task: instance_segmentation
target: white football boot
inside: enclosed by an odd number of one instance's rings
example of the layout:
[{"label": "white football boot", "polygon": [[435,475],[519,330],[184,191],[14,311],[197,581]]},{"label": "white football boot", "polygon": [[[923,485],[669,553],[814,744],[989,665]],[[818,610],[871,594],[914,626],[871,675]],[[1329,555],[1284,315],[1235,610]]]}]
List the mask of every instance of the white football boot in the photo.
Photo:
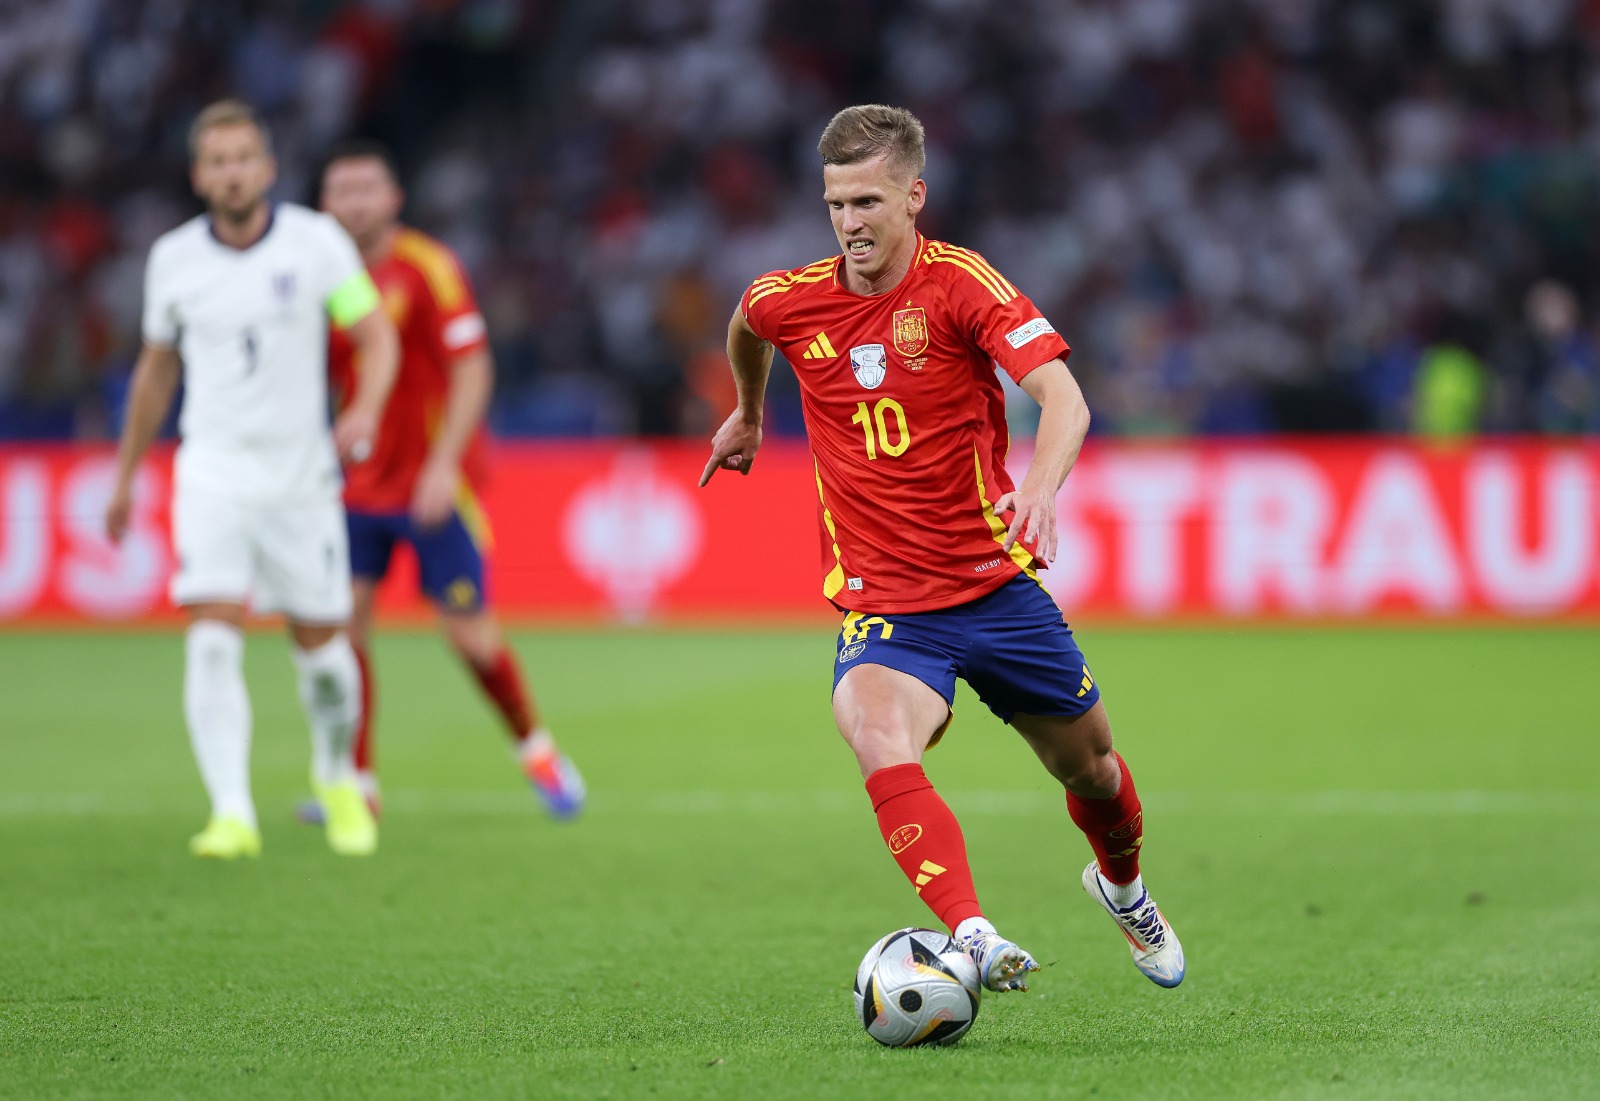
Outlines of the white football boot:
[{"label": "white football boot", "polygon": [[956,944],[970,956],[976,965],[983,984],[989,990],[998,992],[1027,990],[1026,973],[1040,969],[1039,964],[1023,949],[995,932],[978,930],[959,939]]},{"label": "white football boot", "polygon": [[1183,950],[1175,932],[1146,891],[1130,907],[1118,908],[1105,894],[1096,862],[1090,861],[1083,874],[1082,883],[1085,891],[1110,914],[1129,944],[1135,966],[1151,981],[1165,988],[1177,987],[1185,974],[1185,959]]}]

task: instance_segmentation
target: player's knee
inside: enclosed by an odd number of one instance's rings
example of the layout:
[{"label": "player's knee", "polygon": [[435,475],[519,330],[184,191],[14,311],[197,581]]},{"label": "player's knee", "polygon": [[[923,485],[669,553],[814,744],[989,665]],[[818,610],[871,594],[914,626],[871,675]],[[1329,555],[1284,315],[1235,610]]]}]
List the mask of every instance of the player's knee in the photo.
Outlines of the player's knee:
[{"label": "player's knee", "polygon": [[856,757],[864,774],[892,765],[920,760],[921,750],[927,738],[919,739],[907,725],[887,717],[873,716],[840,726],[841,735]]},{"label": "player's knee", "polygon": [[237,626],[219,620],[201,618],[194,621],[187,630],[185,641],[186,660],[190,668],[197,671],[216,671],[240,664],[243,651],[243,633]]},{"label": "player's knee", "polygon": [[1081,797],[1091,799],[1105,799],[1114,797],[1120,784],[1120,772],[1109,746],[1086,745],[1072,748],[1058,758],[1053,771],[1068,790]]},{"label": "player's knee", "polygon": [[315,647],[296,647],[291,655],[301,680],[302,692],[309,702],[331,705],[339,705],[354,697],[359,685],[359,666],[348,639],[341,633]]}]

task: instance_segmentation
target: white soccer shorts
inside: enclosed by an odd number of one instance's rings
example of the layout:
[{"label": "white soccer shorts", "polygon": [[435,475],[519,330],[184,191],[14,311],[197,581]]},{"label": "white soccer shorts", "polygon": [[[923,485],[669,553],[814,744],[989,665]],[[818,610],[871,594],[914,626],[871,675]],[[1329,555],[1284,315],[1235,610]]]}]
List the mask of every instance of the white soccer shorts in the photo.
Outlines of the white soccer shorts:
[{"label": "white soccer shorts", "polygon": [[346,519],[339,499],[317,497],[272,503],[242,501],[213,492],[176,492],[172,505],[173,538],[178,564],[170,586],[171,600],[180,606],[208,602],[249,603],[258,613],[284,612],[292,621],[331,626],[347,622],[351,612],[351,586]]}]

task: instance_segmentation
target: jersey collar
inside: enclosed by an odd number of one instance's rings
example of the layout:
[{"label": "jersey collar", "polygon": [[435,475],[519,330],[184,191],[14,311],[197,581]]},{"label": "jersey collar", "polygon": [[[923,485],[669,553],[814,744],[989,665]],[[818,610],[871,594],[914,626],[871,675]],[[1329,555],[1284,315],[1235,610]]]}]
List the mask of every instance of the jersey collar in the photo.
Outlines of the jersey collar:
[{"label": "jersey collar", "polygon": [[276,213],[278,208],[277,203],[268,201],[268,218],[260,235],[250,244],[242,248],[237,248],[224,242],[216,231],[214,218],[208,215],[206,220],[208,233],[214,242],[228,251],[242,253],[253,249],[269,236],[275,224]]},{"label": "jersey collar", "polygon": [[861,295],[848,289],[841,279],[846,258],[842,252],[835,265],[833,276],[833,285],[837,291],[856,298],[875,298],[895,293],[911,278],[922,258],[927,242],[926,238],[918,231],[916,244],[910,264],[901,284],[897,284],[895,289],[878,295]]}]

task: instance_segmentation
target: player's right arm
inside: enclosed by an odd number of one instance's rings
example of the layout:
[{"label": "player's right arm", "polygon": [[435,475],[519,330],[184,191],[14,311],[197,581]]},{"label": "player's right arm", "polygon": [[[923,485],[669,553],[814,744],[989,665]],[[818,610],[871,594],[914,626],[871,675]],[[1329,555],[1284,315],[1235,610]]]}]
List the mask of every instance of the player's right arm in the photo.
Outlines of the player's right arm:
[{"label": "player's right arm", "polygon": [[181,361],[176,349],[146,342],[143,346],[133,371],[124,423],[120,439],[115,486],[105,514],[106,533],[114,543],[119,543],[127,531],[132,505],[132,483],[140,461],[157,434],[170,409],[181,374]]},{"label": "player's right arm", "polygon": [[765,393],[774,353],[772,344],[758,335],[747,321],[742,303],[734,312],[730,321],[727,342],[727,355],[734,374],[738,396],[738,406],[713,436],[711,455],[698,485],[705,486],[717,469],[724,468],[748,474],[761,443]]}]

